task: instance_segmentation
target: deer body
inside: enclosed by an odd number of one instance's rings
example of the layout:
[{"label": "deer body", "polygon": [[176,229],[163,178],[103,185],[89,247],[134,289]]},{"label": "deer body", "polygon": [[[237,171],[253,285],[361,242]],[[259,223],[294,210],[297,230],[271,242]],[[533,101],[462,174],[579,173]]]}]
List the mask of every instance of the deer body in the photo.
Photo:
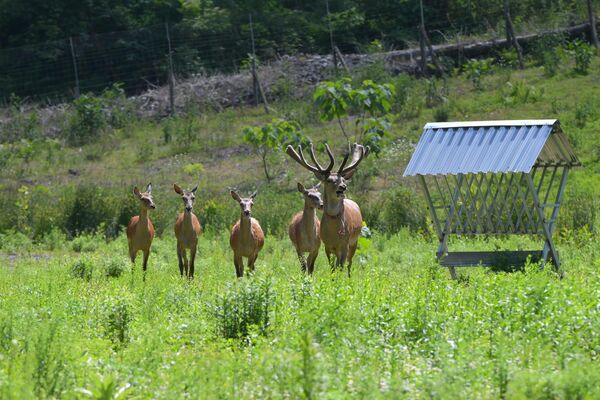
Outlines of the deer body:
[{"label": "deer body", "polygon": [[[306,190],[302,184],[298,183],[298,190],[304,194],[305,202],[303,211],[298,213],[293,217],[288,229],[289,236],[297,252],[303,271],[312,274],[314,270],[314,264],[319,252],[321,242],[320,235],[320,222],[316,214],[316,209],[324,207],[317,187]],[[309,253],[308,260],[303,255],[308,252]]]},{"label": "deer body", "polygon": [[[359,164],[369,154],[369,148],[354,144],[353,148],[345,156],[337,173],[332,171],[335,161],[334,157],[328,145],[326,145],[326,150],[330,160],[329,164],[325,169],[317,162],[312,144],[310,144],[310,155],[314,165],[309,164],[306,160],[300,147],[297,152],[289,145],[286,151],[288,155],[305,168],[314,173],[317,178],[324,183],[324,190],[323,205],[324,211],[320,226],[320,237],[324,244],[327,256],[333,271],[336,267],[344,268],[345,263],[348,262],[348,275],[350,276],[353,257],[357,247],[358,238],[362,228],[362,216],[359,206],[353,201],[345,198],[345,192],[347,188],[346,181],[350,179],[356,171]],[[331,261],[332,254],[336,257],[335,266]],[[353,157],[348,166],[346,166],[351,153]]]},{"label": "deer body", "polygon": [[[202,232],[201,224],[196,216],[192,211],[193,203],[197,186],[190,191],[184,191],[175,183],[174,188],[175,192],[181,195],[184,203],[185,208],[184,212],[179,214],[176,220],[174,229],[177,242],[177,251],[180,274],[182,276],[185,274],[189,279],[193,279],[195,268],[195,258],[197,250],[197,246],[198,240]],[[189,262],[188,264],[187,250],[190,253]]]},{"label": "deer body", "polygon": [[240,219],[233,227],[230,236],[230,245],[234,253],[234,262],[237,278],[243,277],[244,270],[243,257],[248,258],[248,267],[252,273],[255,267],[255,262],[264,244],[264,234],[258,221],[251,217],[251,208],[253,204],[253,200],[256,195],[256,192],[249,198],[241,198],[237,192],[231,191],[232,196],[240,205],[242,209]]},{"label": "deer body", "polygon": [[333,204],[330,203],[329,212],[325,211],[321,220],[321,228],[320,237],[323,242],[328,260],[331,262],[331,258],[332,253],[338,259],[339,265],[343,267],[346,260],[348,260],[348,268],[350,272],[353,257],[357,247],[358,240],[362,227],[362,216],[359,206],[354,201],[347,199],[343,199]]},{"label": "deer body", "polygon": [[144,280],[147,267],[147,263],[151,246],[154,236],[154,227],[148,215],[149,209],[156,209],[151,194],[151,183],[147,187],[146,192],[142,193],[136,186],[134,189],[134,193],[140,201],[141,206],[140,215],[132,217],[127,227],[126,231],[127,235],[130,259],[134,264],[138,252],[143,251],[143,262]]}]

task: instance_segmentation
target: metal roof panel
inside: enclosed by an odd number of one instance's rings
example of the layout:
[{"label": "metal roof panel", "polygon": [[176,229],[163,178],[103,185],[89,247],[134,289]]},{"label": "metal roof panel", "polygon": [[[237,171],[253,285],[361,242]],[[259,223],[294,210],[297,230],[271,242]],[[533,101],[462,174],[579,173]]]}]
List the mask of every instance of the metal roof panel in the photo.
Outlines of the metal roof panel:
[{"label": "metal roof panel", "polygon": [[557,120],[485,121],[438,123],[429,123],[425,125],[423,133],[403,176],[442,174],[518,172],[529,172],[535,164],[543,165],[556,164],[575,166],[580,165]]}]

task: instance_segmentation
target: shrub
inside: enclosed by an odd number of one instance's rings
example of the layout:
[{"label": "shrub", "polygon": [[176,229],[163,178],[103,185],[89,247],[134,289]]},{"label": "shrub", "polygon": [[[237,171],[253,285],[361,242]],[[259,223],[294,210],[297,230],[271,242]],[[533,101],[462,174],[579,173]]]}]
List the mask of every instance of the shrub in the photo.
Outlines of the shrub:
[{"label": "shrub", "polygon": [[98,140],[102,131],[106,127],[106,122],[103,113],[103,107],[101,99],[91,94],[83,94],[72,103],[73,109],[67,123],[66,134],[66,138],[69,144],[74,145],[80,145],[94,142]]},{"label": "shrub", "polygon": [[110,201],[111,197],[106,191],[99,187],[95,186],[81,186],[76,188],[72,202],[68,204],[65,214],[67,231],[73,236],[83,233],[95,232],[98,227],[102,222],[107,223],[111,221],[115,212],[114,208]]},{"label": "shrub", "polygon": [[93,275],[94,265],[91,259],[87,258],[80,257],[71,265],[69,270],[71,277],[84,280],[89,281],[91,280]]},{"label": "shrub", "polygon": [[475,89],[479,91],[483,89],[481,81],[483,77],[491,72],[491,65],[492,59],[472,59],[462,66],[466,74],[468,79],[472,82]]},{"label": "shrub", "polygon": [[13,94],[10,98],[10,105],[7,117],[0,125],[0,142],[13,142],[23,140],[35,140],[41,138],[43,133],[38,111],[34,109],[30,111],[25,111],[23,101],[17,96]]},{"label": "shrub", "polygon": [[594,48],[589,44],[581,40],[578,39],[566,45],[567,51],[574,57],[575,63],[574,72],[581,74],[587,74],[589,68],[591,63],[592,57],[594,56],[595,52]]},{"label": "shrub", "polygon": [[124,259],[119,257],[110,258],[104,262],[104,273],[105,277],[113,278],[117,278],[121,276],[126,269],[128,264]]},{"label": "shrub", "polygon": [[271,284],[270,280],[256,280],[252,279],[247,281],[239,281],[217,299],[215,307],[215,316],[217,320],[217,334],[228,339],[232,339],[247,338],[253,327],[257,329],[260,334],[266,335],[270,320],[270,313],[275,299],[271,288]]},{"label": "shrub", "polygon": [[266,124],[261,127],[245,127],[242,132],[244,142],[249,144],[253,147],[256,154],[260,157],[267,182],[271,181],[273,177],[269,172],[267,158],[272,152],[279,151],[284,151],[288,145],[298,146],[296,145],[305,146],[308,144],[308,140],[302,131],[301,125],[295,121],[288,121],[277,118]]},{"label": "shrub", "polygon": [[115,349],[117,349],[127,344],[129,340],[129,326],[132,319],[131,313],[129,311],[129,305],[125,302],[121,300],[109,300],[105,305],[105,312],[106,314],[104,324],[106,336],[110,339]]},{"label": "shrub", "polygon": [[385,233],[392,234],[399,232],[402,227],[408,227],[414,231],[422,231],[427,230],[427,211],[422,201],[413,190],[406,187],[401,186],[396,189],[384,195],[377,208],[380,212],[375,227]]},{"label": "shrub", "polygon": [[449,107],[445,104],[444,104],[434,109],[433,115],[434,121],[439,122],[447,122],[449,118]]},{"label": "shrub", "polygon": [[82,234],[73,239],[71,243],[71,247],[73,251],[78,253],[83,252],[95,252],[98,248],[98,239],[95,235],[87,234]]},{"label": "shrub", "polygon": [[559,69],[560,63],[560,57],[558,53],[554,48],[543,53],[543,62],[544,74],[549,77],[555,76]]}]

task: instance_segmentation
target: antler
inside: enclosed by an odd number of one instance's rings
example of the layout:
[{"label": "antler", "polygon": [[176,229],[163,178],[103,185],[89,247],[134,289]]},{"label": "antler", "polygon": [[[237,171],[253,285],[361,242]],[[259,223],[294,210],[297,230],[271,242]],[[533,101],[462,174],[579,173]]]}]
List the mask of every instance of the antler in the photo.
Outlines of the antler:
[{"label": "antler", "polygon": [[[357,168],[361,161],[369,154],[370,149],[367,145],[366,147],[356,143],[352,144],[352,152],[349,147],[349,152],[345,155],[344,159],[338,171],[339,174],[343,175]],[[345,167],[345,165],[349,157],[350,153],[352,153],[352,159],[349,166]]]},{"label": "antler", "polygon": [[298,152],[296,152],[292,146],[288,145],[286,149],[286,153],[301,165],[310,171],[316,174],[323,175],[329,175],[329,174],[333,168],[335,160],[331,151],[328,145],[326,145],[326,150],[330,160],[330,162],[327,168],[323,168],[316,159],[314,148],[311,142],[309,148],[310,152],[310,156],[315,165],[315,166],[309,164],[306,160],[303,153],[301,146],[298,147]]}]

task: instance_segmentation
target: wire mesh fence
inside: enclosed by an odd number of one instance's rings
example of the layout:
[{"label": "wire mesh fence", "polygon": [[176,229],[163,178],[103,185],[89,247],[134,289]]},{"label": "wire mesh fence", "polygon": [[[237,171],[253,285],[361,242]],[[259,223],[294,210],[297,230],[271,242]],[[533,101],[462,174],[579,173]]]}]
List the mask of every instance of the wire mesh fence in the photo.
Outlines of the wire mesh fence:
[{"label": "wire mesh fence", "polygon": [[[253,51],[262,63],[268,63],[286,54],[303,53],[330,54],[334,47],[344,54],[418,46],[419,26],[417,22],[398,24],[399,17],[392,8],[383,9],[374,8],[366,11],[362,18],[377,19],[381,24],[381,48],[370,48],[370,42],[360,29],[344,26],[335,18],[329,19],[325,11],[303,32],[272,20],[269,15],[256,15],[254,28],[247,22],[218,33],[206,33],[187,23],[154,25],[133,30],[81,36],[21,47],[0,49],[0,103],[7,104],[13,94],[23,99],[53,103],[75,98],[81,93],[93,92],[97,93],[118,82],[129,95],[167,84],[171,75],[181,79],[198,74],[238,72],[241,68],[249,68]],[[499,28],[502,24],[501,8],[466,19],[459,24],[438,17],[427,19],[427,28],[436,42],[458,42],[474,32],[480,32],[479,38],[504,39],[504,32]],[[537,27],[554,27],[577,14],[565,12],[563,17],[557,17]],[[520,31],[533,32],[524,23]],[[317,29],[319,33],[311,32],[313,39],[309,38],[308,31]],[[254,50],[251,41],[251,29],[254,36]],[[315,36],[328,36],[315,42]],[[334,55],[332,60],[340,62],[339,57]]]}]

